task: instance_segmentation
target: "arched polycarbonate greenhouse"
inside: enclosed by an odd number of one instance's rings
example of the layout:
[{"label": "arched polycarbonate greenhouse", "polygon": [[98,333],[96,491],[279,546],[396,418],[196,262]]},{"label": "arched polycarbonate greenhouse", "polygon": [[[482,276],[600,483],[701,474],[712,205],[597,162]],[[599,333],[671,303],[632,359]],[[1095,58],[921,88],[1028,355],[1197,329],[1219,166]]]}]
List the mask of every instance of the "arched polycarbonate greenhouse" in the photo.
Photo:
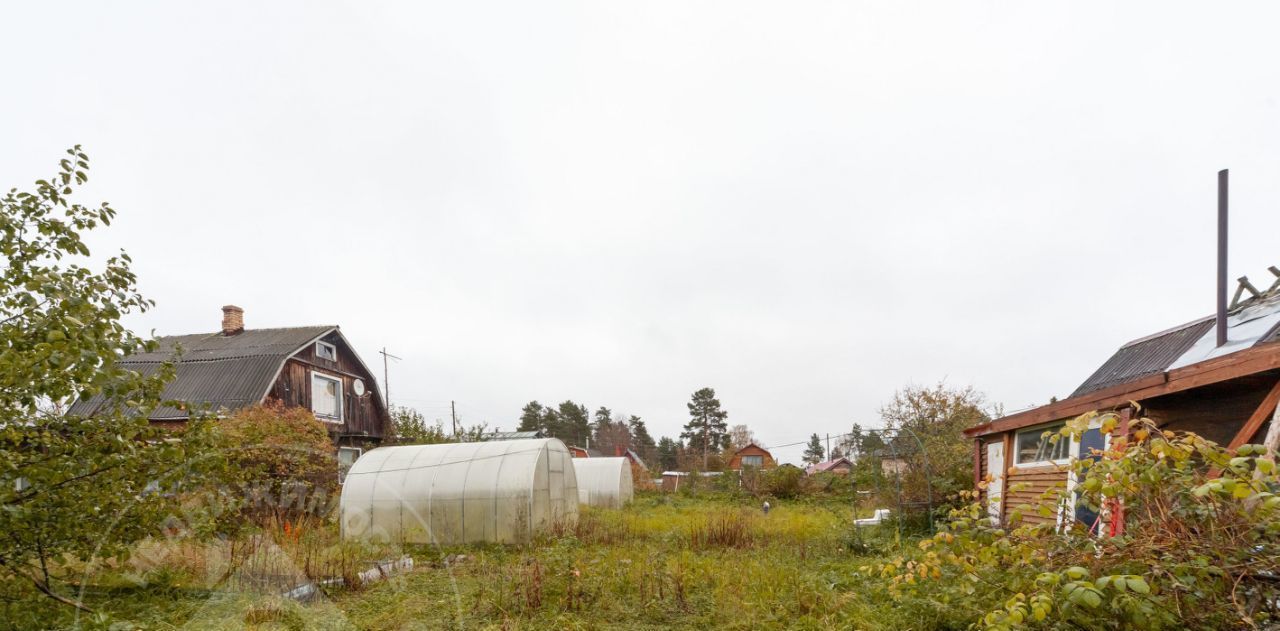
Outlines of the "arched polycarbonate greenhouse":
[{"label": "arched polycarbonate greenhouse", "polygon": [[633,498],[634,492],[630,460],[623,457],[611,457],[607,458],[576,458],[572,460],[578,484],[578,495],[580,503],[595,506],[620,508]]},{"label": "arched polycarbonate greenhouse", "polygon": [[340,499],[340,515],[343,538],[352,539],[426,544],[452,544],[474,542],[513,543],[527,541],[533,534],[555,523],[574,523],[578,515],[578,487],[570,453],[558,438],[508,441],[384,447],[368,451],[353,464],[345,479]]}]

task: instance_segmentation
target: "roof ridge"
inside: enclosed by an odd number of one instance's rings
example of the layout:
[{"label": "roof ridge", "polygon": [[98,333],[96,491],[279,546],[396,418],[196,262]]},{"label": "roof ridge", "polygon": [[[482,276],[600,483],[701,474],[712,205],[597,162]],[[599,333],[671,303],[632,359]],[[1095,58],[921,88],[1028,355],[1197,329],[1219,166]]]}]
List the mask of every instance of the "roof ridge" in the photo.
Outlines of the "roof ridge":
[{"label": "roof ridge", "polygon": [[[328,324],[320,324],[316,325],[309,325],[286,327],[274,327],[245,329],[233,336],[226,337],[237,337],[245,333],[262,332],[288,331],[310,329],[338,329],[340,325]],[[193,333],[173,334],[157,336],[156,339],[160,339],[176,337],[207,336],[205,337],[218,336],[222,336],[221,331],[213,331],[211,332],[201,332]]]},{"label": "roof ridge", "polygon": [[[283,353],[277,354],[259,354],[231,355],[220,357],[192,358],[182,357],[172,363],[176,364],[181,364],[212,363],[212,362],[242,360],[247,359],[254,359],[266,357],[284,357]],[[142,358],[134,359],[132,355],[131,356],[118,360],[117,363],[126,364],[161,364],[170,360],[168,359],[158,359]]]},{"label": "roof ridge", "polygon": [[1192,320],[1179,325],[1162,330],[1158,332],[1137,338],[1122,345],[1118,348],[1123,349],[1173,333],[1214,319],[1215,315],[1211,315]]}]

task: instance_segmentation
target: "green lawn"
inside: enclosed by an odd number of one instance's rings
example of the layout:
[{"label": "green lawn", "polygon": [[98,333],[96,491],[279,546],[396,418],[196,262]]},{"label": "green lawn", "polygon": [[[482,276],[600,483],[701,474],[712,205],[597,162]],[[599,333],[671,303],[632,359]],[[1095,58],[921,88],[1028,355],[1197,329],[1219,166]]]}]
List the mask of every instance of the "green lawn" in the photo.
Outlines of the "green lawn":
[{"label": "green lawn", "polygon": [[[149,569],[144,587],[104,572],[87,602],[120,628],[182,629],[398,629],[479,628],[526,629],[676,628],[915,629],[939,628],[932,608],[892,603],[880,579],[860,577],[857,569],[896,550],[895,530],[854,531],[852,508],[843,502],[778,502],[771,514],[763,515],[753,501],[643,494],[624,510],[586,510],[576,529],[523,547],[469,546],[404,550],[417,562],[413,571],[358,589],[337,589],[305,605],[250,590],[208,590],[188,572],[162,567]],[[53,605],[46,608],[8,608],[6,618],[11,625],[68,626],[71,612]],[[459,553],[467,558],[447,566],[442,560]]]}]

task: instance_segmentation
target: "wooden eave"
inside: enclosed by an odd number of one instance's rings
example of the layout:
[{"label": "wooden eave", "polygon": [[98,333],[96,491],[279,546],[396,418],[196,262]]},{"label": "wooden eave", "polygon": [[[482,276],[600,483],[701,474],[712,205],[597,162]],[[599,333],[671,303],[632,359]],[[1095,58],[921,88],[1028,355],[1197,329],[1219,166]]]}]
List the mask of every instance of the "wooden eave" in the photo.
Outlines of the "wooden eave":
[{"label": "wooden eave", "polygon": [[1099,390],[1014,414],[965,430],[967,436],[974,438],[990,435],[1115,407],[1131,401],[1140,401],[1167,394],[1187,390],[1265,371],[1280,368],[1280,343],[1269,342],[1240,351]]}]

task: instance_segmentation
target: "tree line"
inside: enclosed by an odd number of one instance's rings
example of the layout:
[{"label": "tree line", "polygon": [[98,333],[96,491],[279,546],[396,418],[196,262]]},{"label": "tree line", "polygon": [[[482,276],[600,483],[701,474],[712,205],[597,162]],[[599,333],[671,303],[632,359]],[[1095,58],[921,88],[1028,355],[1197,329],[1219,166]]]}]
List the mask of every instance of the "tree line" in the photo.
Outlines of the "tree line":
[{"label": "tree line", "polygon": [[622,450],[632,450],[653,469],[655,465],[663,470],[718,470],[724,467],[732,453],[754,441],[754,434],[744,425],[728,426],[728,412],[724,409],[713,388],[705,387],[694,392],[687,404],[689,417],[680,434],[674,437],[662,436],[655,441],[641,417],[631,414],[620,414],[603,405],[590,415],[587,406],[568,399],[555,406],[545,405],[536,400],[531,401],[521,409],[518,431],[537,431],[546,436],[560,439],[569,445],[592,449],[606,455],[613,455]]}]

